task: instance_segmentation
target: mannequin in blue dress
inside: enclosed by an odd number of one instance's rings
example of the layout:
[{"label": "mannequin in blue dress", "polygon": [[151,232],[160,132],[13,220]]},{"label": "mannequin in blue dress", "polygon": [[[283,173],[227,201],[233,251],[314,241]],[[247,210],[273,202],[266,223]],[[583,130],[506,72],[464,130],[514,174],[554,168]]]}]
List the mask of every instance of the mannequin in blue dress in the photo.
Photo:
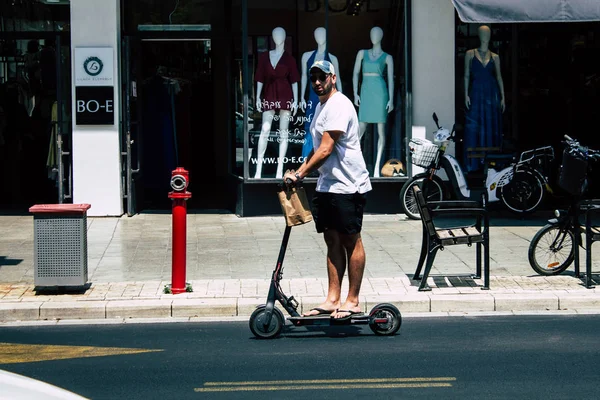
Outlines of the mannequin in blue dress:
[{"label": "mannequin in blue dress", "polygon": [[[323,60],[330,61],[334,66],[337,76],[336,87],[338,91],[342,92],[342,85],[339,73],[339,65],[337,57],[328,52],[326,48],[326,31],[324,27],[315,28],[314,34],[314,38],[317,44],[316,50],[303,53],[301,60],[302,69],[301,78],[301,93],[299,106],[305,113],[305,140],[302,150],[302,157],[306,157],[313,148],[312,137],[309,132],[310,125],[319,99],[308,80],[309,76],[309,69],[315,61]],[[306,90],[308,90],[308,103],[306,100]]]},{"label": "mannequin in blue dress", "polygon": [[484,25],[478,28],[478,35],[480,39],[480,44],[479,48],[468,50],[465,56],[465,70],[464,74],[465,96],[466,116],[464,136],[465,164],[467,171],[473,171],[481,168],[481,159],[467,158],[469,148],[481,147],[486,148],[501,146],[502,136],[502,114],[505,109],[504,87],[501,72],[499,56],[488,49],[491,36],[491,29]]},{"label": "mannequin in blue dress", "polygon": [[[353,74],[354,104],[359,107],[358,117],[360,128],[359,135],[361,140],[369,123],[376,123],[378,135],[376,160],[373,177],[380,177],[381,160],[385,146],[385,127],[387,116],[394,108],[393,102],[394,94],[393,57],[382,50],[381,43],[383,36],[383,30],[378,27],[373,27],[370,32],[370,37],[373,47],[367,50],[360,50],[357,54]],[[362,83],[360,96],[358,92],[359,82],[359,75],[362,68]]]}]

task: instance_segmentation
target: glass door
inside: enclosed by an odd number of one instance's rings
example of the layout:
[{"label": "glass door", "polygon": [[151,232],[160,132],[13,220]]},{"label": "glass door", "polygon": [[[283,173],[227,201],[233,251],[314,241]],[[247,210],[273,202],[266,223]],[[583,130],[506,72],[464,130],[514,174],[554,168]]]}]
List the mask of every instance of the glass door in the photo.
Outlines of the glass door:
[{"label": "glass door", "polygon": [[143,190],[137,190],[140,182],[141,164],[141,140],[140,129],[138,93],[139,69],[135,67],[140,64],[137,59],[140,55],[140,40],[133,37],[125,37],[123,41],[122,58],[122,89],[123,94],[122,109],[121,150],[123,170],[122,176],[124,201],[127,214],[131,216],[139,212],[143,194]]}]

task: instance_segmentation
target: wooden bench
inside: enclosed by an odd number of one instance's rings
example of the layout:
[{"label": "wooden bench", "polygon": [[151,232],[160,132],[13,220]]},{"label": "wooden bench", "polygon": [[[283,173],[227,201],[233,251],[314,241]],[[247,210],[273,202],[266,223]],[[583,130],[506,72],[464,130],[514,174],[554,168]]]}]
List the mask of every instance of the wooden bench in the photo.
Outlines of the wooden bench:
[{"label": "wooden bench", "polygon": [[[422,230],[423,234],[421,251],[419,261],[413,279],[421,280],[419,291],[432,290],[427,284],[427,279],[431,270],[437,251],[443,250],[445,246],[460,245],[469,245],[476,244],[476,273],[473,278],[482,278],[482,246],[483,248],[484,290],[489,289],[489,217],[485,207],[474,201],[452,201],[426,202],[425,197],[417,184],[412,187],[422,222]],[[440,228],[435,225],[434,218],[443,216],[460,217],[475,221],[474,223],[450,228]],[[425,263],[425,268],[422,278],[420,275],[422,268]]]},{"label": "wooden bench", "polygon": [[585,287],[589,289],[594,288],[592,281],[592,246],[595,241],[600,241],[600,228],[598,225],[598,217],[600,214],[600,199],[582,200],[578,205],[578,213],[576,220],[579,225],[580,215],[585,222],[585,226],[579,226],[579,234],[575,234],[573,248],[575,249],[574,253],[575,275],[580,278],[580,267],[579,246],[583,245],[581,235],[585,235],[584,243],[585,243],[586,270],[585,277]]}]

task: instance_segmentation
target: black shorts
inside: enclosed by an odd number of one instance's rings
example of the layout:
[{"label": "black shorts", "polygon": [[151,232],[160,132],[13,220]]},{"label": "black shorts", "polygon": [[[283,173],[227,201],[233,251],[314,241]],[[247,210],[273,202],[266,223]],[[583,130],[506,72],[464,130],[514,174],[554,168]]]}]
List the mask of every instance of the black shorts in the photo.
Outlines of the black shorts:
[{"label": "black shorts", "polygon": [[313,216],[316,226],[317,232],[321,233],[328,229],[332,229],[342,234],[353,234],[360,233],[362,228],[363,215],[366,202],[366,194],[341,194],[333,193],[315,192],[313,198]]}]

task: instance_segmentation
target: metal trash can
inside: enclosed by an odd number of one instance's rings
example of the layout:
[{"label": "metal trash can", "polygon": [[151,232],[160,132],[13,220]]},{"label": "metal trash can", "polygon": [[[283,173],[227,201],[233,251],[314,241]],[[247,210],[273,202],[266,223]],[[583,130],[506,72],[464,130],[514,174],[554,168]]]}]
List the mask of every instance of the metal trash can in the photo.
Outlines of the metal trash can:
[{"label": "metal trash can", "polygon": [[87,234],[87,210],[92,206],[88,204],[47,204],[33,206],[28,210],[34,214],[34,285],[39,286],[82,286],[87,283],[88,275]]}]

